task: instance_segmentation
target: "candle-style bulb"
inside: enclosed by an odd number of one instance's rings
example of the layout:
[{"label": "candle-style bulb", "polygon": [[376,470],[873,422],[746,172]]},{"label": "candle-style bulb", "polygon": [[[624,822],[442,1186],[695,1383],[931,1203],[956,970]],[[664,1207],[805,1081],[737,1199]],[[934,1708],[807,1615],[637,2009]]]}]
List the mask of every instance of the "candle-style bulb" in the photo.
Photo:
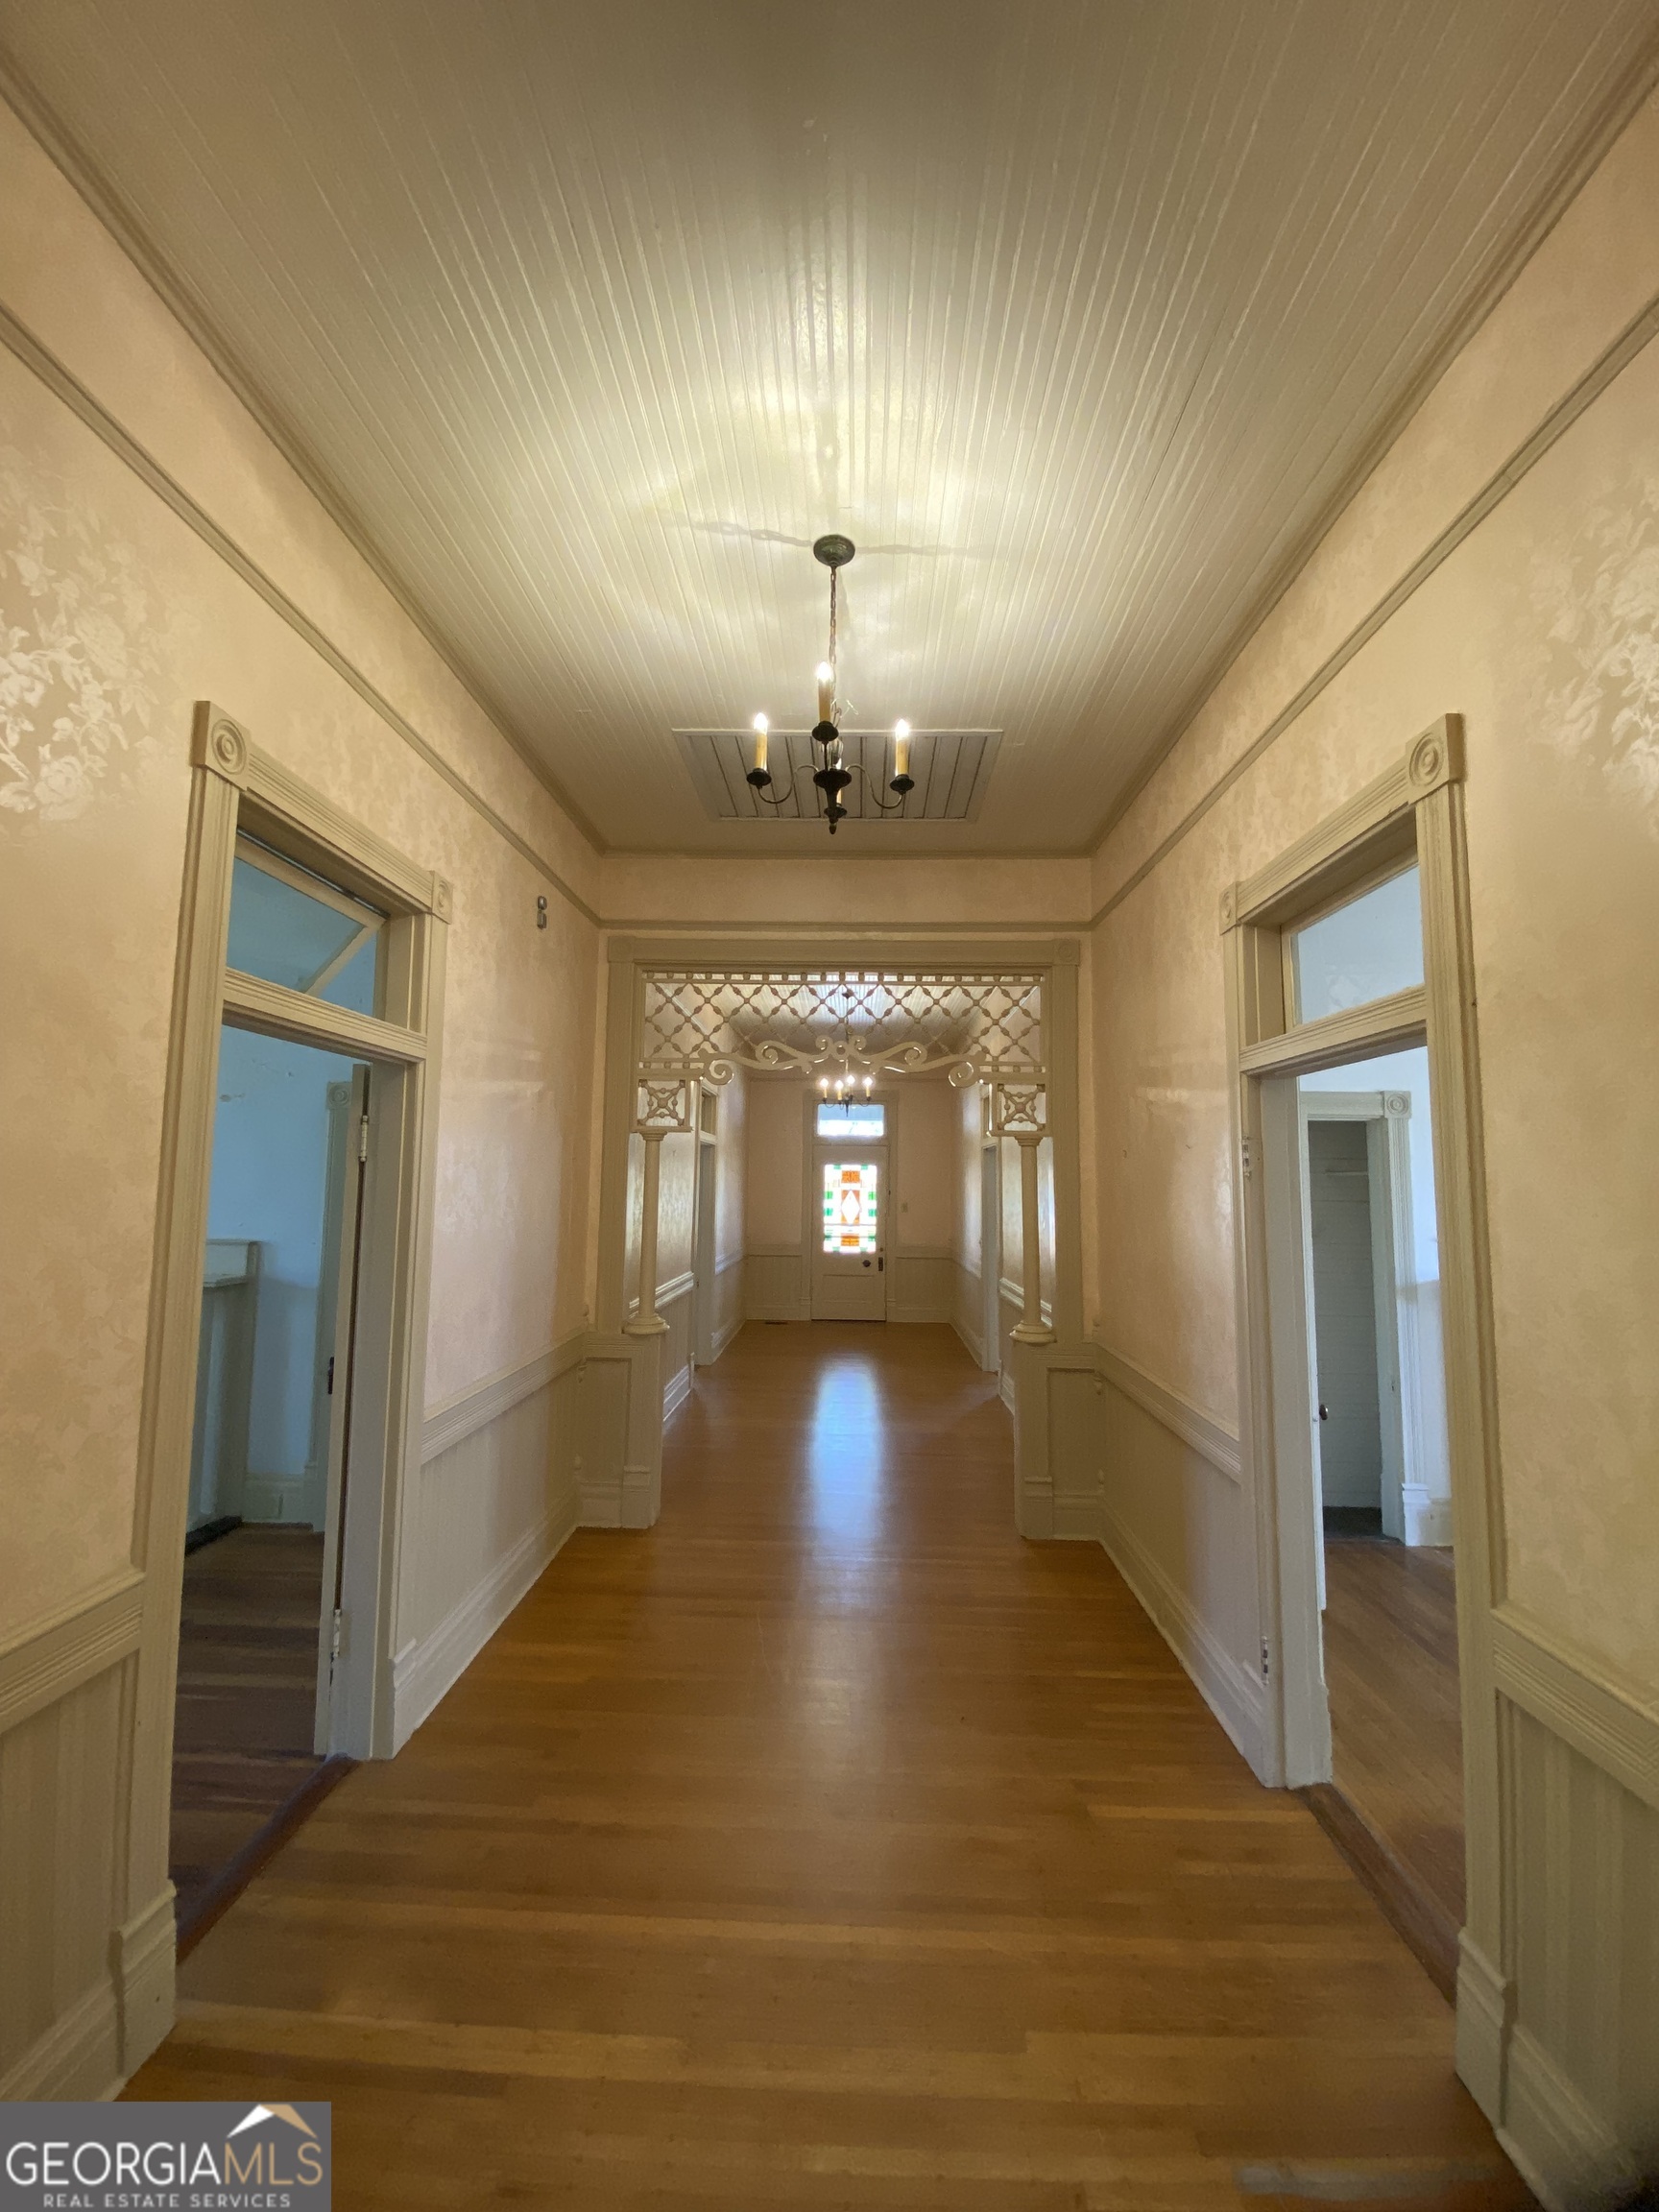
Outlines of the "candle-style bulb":
[{"label": "candle-style bulb", "polygon": [[899,776],[907,775],[909,768],[911,727],[906,719],[899,719],[894,726],[895,755],[895,774]]},{"label": "candle-style bulb", "polygon": [[758,713],[754,717],[752,727],[755,733],[755,757],[753,765],[756,771],[766,771],[768,764],[768,747],[769,722],[765,713]]},{"label": "candle-style bulb", "polygon": [[820,722],[831,721],[834,700],[834,670],[829,661],[819,662],[815,673],[818,690],[818,718]]}]

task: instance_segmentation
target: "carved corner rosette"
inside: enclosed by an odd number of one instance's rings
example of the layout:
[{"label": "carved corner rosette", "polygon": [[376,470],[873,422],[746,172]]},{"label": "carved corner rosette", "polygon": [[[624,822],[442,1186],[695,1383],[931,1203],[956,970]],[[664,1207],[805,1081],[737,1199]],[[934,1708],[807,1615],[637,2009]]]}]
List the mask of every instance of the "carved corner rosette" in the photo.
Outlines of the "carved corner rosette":
[{"label": "carved corner rosette", "polygon": [[1414,801],[1426,798],[1448,783],[1463,778],[1462,716],[1454,712],[1443,715],[1417,736],[1408,750],[1407,760],[1407,781]]},{"label": "carved corner rosette", "polygon": [[252,743],[244,728],[211,701],[198,701],[195,706],[192,728],[191,765],[212,771],[239,789],[247,788]]},{"label": "carved corner rosette", "polygon": [[449,879],[434,872],[431,884],[431,911],[437,920],[447,923],[453,919],[454,898],[453,886]]},{"label": "carved corner rosette", "polygon": [[1219,932],[1224,935],[1238,925],[1238,888],[1237,881],[1226,883],[1222,889],[1219,900]]}]

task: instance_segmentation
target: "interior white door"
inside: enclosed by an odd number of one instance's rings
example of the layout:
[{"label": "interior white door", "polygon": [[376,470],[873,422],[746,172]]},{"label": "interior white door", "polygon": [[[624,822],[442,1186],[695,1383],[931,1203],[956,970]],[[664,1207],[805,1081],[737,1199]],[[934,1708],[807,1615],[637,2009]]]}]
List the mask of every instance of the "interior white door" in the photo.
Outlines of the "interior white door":
[{"label": "interior white door", "polygon": [[351,1390],[365,1191],[364,1165],[369,1119],[370,1068],[360,1065],[353,1069],[342,1133],[345,1140],[339,1160],[340,1187],[330,1231],[333,1243],[323,1252],[324,1272],[331,1275],[332,1342],[324,1375],[327,1407],[326,1483],[324,1510],[325,1548],[313,1748],[322,1756],[333,1750],[333,1686],[338,1655],[336,1624],[342,1616],[345,1506],[350,1470]]},{"label": "interior white door", "polygon": [[887,1162],[884,1146],[820,1147],[818,1151],[817,1197],[811,1309],[814,1319],[885,1321],[886,1314],[885,1237]]}]

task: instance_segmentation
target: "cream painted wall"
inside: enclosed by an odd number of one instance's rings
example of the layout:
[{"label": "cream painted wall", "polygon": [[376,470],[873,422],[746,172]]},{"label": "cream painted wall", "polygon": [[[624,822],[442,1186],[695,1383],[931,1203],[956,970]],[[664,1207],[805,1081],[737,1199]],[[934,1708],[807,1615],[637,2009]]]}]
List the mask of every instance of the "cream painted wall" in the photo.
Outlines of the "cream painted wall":
[{"label": "cream painted wall", "polygon": [[715,1258],[717,1266],[741,1257],[744,1248],[746,1213],[746,1181],[748,1166],[747,1109],[750,1085],[746,1073],[740,1069],[718,1095],[716,1131],[717,1141]]},{"label": "cream painted wall", "polygon": [[830,923],[861,927],[931,928],[967,926],[978,932],[1029,927],[1078,928],[1090,913],[1091,865],[1087,858],[996,859],[868,858],[831,852],[826,830],[822,856],[710,860],[612,853],[600,864],[600,896],[608,923],[619,928],[701,926],[716,928]]},{"label": "cream painted wall", "polygon": [[802,1205],[803,1084],[761,1078],[752,1080],[748,1094],[746,1124],[746,1242],[750,1248],[801,1245],[803,1238]]},{"label": "cream painted wall", "polygon": [[[174,950],[182,866],[192,703],[209,696],[235,713],[265,751],[453,885],[426,1393],[434,1405],[536,1358],[583,1322],[597,947],[594,926],[549,883],[548,869],[596,887],[593,855],[8,111],[0,108],[0,301],[301,608],[487,805],[509,812],[548,868],[533,864],[13,350],[0,349],[0,623],[15,635],[0,771],[0,930],[12,953],[3,971],[10,1192],[0,1367],[9,1569],[0,1592],[0,1631],[67,1603],[129,1559]],[[549,894],[549,928],[536,929],[537,894]]]},{"label": "cream painted wall", "polygon": [[893,1124],[897,1130],[896,1214],[892,1240],[899,1249],[924,1248],[943,1253],[951,1248],[954,1238],[956,1199],[954,1172],[958,1094],[945,1081],[907,1080],[895,1084],[893,1092]]},{"label": "cream painted wall", "polygon": [[957,1186],[954,1250],[961,1266],[977,1273],[981,1263],[983,1181],[981,1161],[984,1093],[977,1083],[955,1094],[954,1166]]}]

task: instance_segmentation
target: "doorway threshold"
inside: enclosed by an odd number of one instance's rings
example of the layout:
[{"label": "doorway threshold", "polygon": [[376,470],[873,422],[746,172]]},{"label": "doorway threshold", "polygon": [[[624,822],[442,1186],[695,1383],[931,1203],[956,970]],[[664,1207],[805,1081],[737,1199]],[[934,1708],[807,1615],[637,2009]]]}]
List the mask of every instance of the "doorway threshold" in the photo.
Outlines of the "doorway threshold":
[{"label": "doorway threshold", "polygon": [[343,1754],[323,1759],[316,1768],[269,1818],[188,1902],[179,1910],[177,1919],[177,1958],[182,1961],[289,1839],[293,1837],[338,1784],[360,1763]]},{"label": "doorway threshold", "polygon": [[1459,1932],[1445,1909],[1400,1858],[1388,1841],[1335,1785],[1324,1782],[1305,1787],[1295,1792],[1305,1803],[1448,2003],[1455,2004]]}]

